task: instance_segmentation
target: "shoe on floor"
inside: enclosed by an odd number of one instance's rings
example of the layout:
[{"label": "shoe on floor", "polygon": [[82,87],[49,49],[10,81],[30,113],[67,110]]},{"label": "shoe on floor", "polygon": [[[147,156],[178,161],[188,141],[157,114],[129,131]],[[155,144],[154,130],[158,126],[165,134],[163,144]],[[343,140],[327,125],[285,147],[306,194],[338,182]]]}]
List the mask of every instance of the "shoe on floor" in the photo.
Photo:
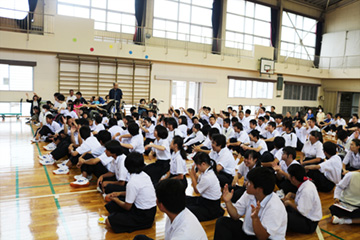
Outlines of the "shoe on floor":
[{"label": "shoe on floor", "polygon": [[96,190],[101,193],[103,193],[101,188],[98,186],[97,186]]},{"label": "shoe on floor", "polygon": [[53,170],[53,173],[56,175],[62,175],[69,174],[69,169],[67,168],[60,168],[56,170]]},{"label": "shoe on floor", "polygon": [[333,215],[331,221],[332,224],[344,224],[344,219],[342,218],[336,217],[338,216]]},{"label": "shoe on floor", "polygon": [[50,143],[42,148],[44,148],[44,149],[48,151],[52,151],[56,149],[56,144],[52,142],[53,143]]},{"label": "shoe on floor", "polygon": [[[84,176],[81,174],[79,175],[75,175],[74,178],[76,180],[80,180],[78,179],[84,178],[86,177],[82,177]],[[92,177],[92,175],[91,175],[87,177],[86,178],[88,181],[91,181]]]},{"label": "shoe on floor", "polygon": [[31,140],[32,143],[36,143],[40,141],[35,138],[34,138],[32,139]]},{"label": "shoe on floor", "polygon": [[39,163],[42,165],[52,165],[56,162],[53,160],[47,159],[45,160],[39,160]]},{"label": "shoe on floor", "polygon": [[67,160],[65,160],[61,163],[57,164],[58,167],[61,168],[65,167],[67,163],[69,160],[68,158]]},{"label": "shoe on floor", "polygon": [[40,156],[39,154],[38,158],[41,160],[50,160],[54,161],[54,159],[53,159],[51,154],[47,154]]},{"label": "shoe on floor", "polygon": [[82,177],[80,178],[75,181],[70,183],[70,186],[73,187],[77,188],[78,187],[86,187],[90,185],[90,183],[88,179],[84,177]]}]

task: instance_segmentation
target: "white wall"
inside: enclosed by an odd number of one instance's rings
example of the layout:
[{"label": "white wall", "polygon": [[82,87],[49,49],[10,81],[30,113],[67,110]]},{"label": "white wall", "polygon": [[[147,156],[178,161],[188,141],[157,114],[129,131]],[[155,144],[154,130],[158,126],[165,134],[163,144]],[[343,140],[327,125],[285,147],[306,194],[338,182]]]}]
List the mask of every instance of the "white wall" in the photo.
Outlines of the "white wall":
[{"label": "white wall", "polygon": [[326,14],[325,19],[325,33],[336,32],[343,31],[356,30],[360,29],[360,1],[354,1],[353,3],[336,9]]}]

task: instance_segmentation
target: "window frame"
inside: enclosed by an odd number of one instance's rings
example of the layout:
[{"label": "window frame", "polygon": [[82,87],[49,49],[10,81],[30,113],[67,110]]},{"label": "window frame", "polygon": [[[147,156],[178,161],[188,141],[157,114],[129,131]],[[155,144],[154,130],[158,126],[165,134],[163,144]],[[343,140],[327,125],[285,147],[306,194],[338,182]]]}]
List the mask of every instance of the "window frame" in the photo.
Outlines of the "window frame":
[{"label": "window frame", "polygon": [[[0,64],[4,65],[8,65],[9,72],[8,70],[9,76],[9,89],[0,89],[0,91],[13,92],[33,92],[34,90],[34,67],[36,66],[36,62],[17,61],[8,60],[10,61],[4,60],[0,60]],[[32,72],[31,75],[31,89],[19,90],[13,90],[10,88],[11,84],[10,72],[10,68],[11,66],[22,67],[30,67]]]},{"label": "window frame", "polygon": [[[318,96],[319,92],[319,87],[322,85],[318,84],[307,84],[292,82],[285,81],[284,84],[285,84],[284,88],[284,92],[290,92],[286,90],[287,86],[299,86],[300,88],[300,92],[297,94],[295,95],[299,95],[299,97],[298,99],[292,98],[285,98],[285,93],[283,99],[286,100],[304,101],[317,101]],[[314,99],[303,99],[304,87],[312,87],[317,88],[310,91],[315,91],[315,95]],[[291,93],[291,97],[292,96],[295,94]]]},{"label": "window frame", "polygon": [[[274,98],[274,94],[275,84],[276,80],[268,80],[255,78],[237,77],[232,76],[228,76],[228,98],[237,98],[256,99],[272,99]],[[250,92],[251,97],[243,96],[235,96],[231,96],[230,91],[230,86],[231,86],[230,82],[231,80],[236,81],[251,81],[251,89],[246,89],[245,93],[246,92]],[[255,81],[257,83],[264,83],[268,84],[271,83],[272,85],[271,97],[264,97],[260,98],[257,96],[253,97],[253,89]],[[235,88],[231,90],[235,92]]]}]

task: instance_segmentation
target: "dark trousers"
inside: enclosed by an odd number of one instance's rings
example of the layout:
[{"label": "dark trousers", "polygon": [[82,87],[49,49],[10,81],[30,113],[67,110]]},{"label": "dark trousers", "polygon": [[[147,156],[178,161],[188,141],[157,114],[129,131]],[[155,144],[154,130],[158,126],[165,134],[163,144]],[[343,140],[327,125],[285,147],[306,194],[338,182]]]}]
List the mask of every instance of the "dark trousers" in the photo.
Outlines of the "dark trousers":
[{"label": "dark trousers", "polygon": [[291,183],[288,179],[286,179],[284,178],[280,180],[276,179],[276,184],[278,187],[278,188],[283,190],[285,194],[285,195],[290,192],[295,193],[297,192],[297,187],[292,184]]},{"label": "dark trousers", "polygon": [[[99,161],[97,164],[93,165],[83,164],[81,167],[81,172],[86,172],[90,177],[93,173],[97,178],[100,176],[108,172],[108,169]],[[94,158],[93,155],[89,154],[86,154],[84,157],[85,161],[86,160]]]},{"label": "dark trousers", "polygon": [[[145,146],[149,144],[154,142],[156,140],[154,139],[146,138],[144,142],[144,146]],[[144,155],[148,155],[150,153],[151,149],[150,147],[148,150],[145,150]]]},{"label": "dark trousers", "polygon": [[193,147],[201,144],[201,142],[197,142],[193,144],[192,144],[188,146],[187,145],[186,153],[190,153],[188,154],[192,153]]},{"label": "dark trousers", "polygon": [[119,192],[126,191],[126,182],[125,185],[122,186],[117,184],[108,184],[104,189],[106,194],[108,194],[114,192]]},{"label": "dark trousers", "polygon": [[246,191],[246,187],[244,186],[234,186],[236,187],[231,187],[230,186],[229,191],[234,190],[233,196],[231,200],[232,203],[233,201],[233,203],[237,202]]},{"label": "dark trousers", "polygon": [[53,135],[54,133],[49,127],[45,125],[46,126],[44,126],[39,130],[40,136],[47,136],[49,134]]},{"label": "dark trousers", "polygon": [[202,197],[198,197],[186,196],[186,207],[197,217],[200,222],[202,221],[206,221],[215,219],[224,215],[224,209],[222,209],[220,203],[220,199],[216,200],[210,200]]},{"label": "dark trousers", "polygon": [[73,156],[71,155],[69,159],[74,167],[75,166],[76,166],[79,160],[79,157],[82,155],[79,154],[75,156]]},{"label": "dark trousers", "polygon": [[298,137],[297,141],[297,145],[296,149],[297,151],[301,151],[304,145],[299,139]]},{"label": "dark trousers", "polygon": [[231,185],[231,184],[233,180],[233,176],[230,174],[223,172],[225,171],[221,171],[217,174],[218,180],[219,178],[220,185],[222,188],[226,185],[225,184]]},{"label": "dark trousers", "polygon": [[56,160],[58,160],[68,155],[68,148],[71,143],[70,137],[66,137],[68,138],[63,139],[51,153],[52,157]]},{"label": "dark trousers", "polygon": [[215,230],[214,235],[214,240],[255,240],[257,239],[255,235],[250,236],[245,233],[242,228],[243,222],[239,220],[233,220],[232,218],[226,217],[220,217],[216,222]]},{"label": "dark trousers", "polygon": [[287,206],[286,209],[288,214],[288,218],[287,229],[289,231],[308,234],[315,232],[316,229],[318,224],[318,221],[313,221],[307,218],[295,209],[290,206]]},{"label": "dark trousers", "polygon": [[334,188],[335,184],[329,180],[318,170],[309,170],[307,174],[313,181],[317,188],[319,192],[329,192]]},{"label": "dark trousers", "polygon": [[336,216],[340,218],[352,218],[350,219],[360,218],[360,208],[357,209],[352,212],[347,211],[338,207],[334,205],[333,205],[329,207],[331,214]]},{"label": "dark trousers", "polygon": [[159,182],[160,178],[170,170],[170,160],[159,160],[159,158],[156,162],[148,165],[144,168],[144,172],[145,172],[149,175],[151,179],[153,184],[155,185]]}]

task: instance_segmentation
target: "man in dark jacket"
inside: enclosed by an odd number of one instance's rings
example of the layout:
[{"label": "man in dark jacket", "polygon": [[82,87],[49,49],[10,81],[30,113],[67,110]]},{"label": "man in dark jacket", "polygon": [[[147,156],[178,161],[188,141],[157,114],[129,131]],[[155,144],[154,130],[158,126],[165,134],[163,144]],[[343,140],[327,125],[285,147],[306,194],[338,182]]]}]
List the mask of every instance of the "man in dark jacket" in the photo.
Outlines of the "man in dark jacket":
[{"label": "man in dark jacket", "polygon": [[112,88],[109,92],[109,98],[112,99],[116,100],[117,101],[116,106],[117,111],[119,112],[119,107],[122,97],[123,94],[122,93],[121,89],[118,88],[118,83],[114,83],[113,86],[113,90]]}]

